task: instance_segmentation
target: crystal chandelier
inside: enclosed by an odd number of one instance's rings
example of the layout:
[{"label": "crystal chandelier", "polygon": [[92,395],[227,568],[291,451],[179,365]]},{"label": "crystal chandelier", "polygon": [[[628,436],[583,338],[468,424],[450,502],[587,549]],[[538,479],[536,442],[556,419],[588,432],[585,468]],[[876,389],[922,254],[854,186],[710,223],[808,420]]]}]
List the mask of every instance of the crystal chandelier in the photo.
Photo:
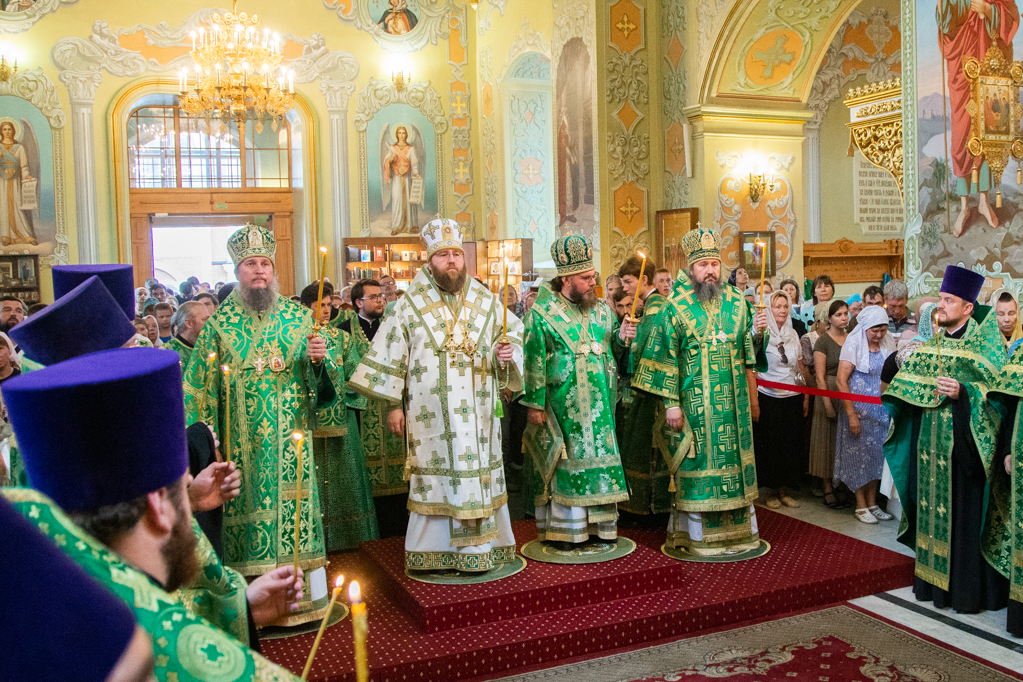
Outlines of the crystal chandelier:
[{"label": "crystal chandelier", "polygon": [[204,117],[209,125],[215,118],[221,120],[225,129],[232,118],[242,132],[249,117],[255,118],[257,132],[261,132],[264,121],[269,120],[275,132],[283,116],[291,109],[293,102],[293,73],[278,71],[282,58],[279,36],[266,29],[258,30],[259,19],[256,14],[237,13],[237,0],[234,0],[233,11],[212,15],[210,27],[200,26],[198,33],[190,32],[193,47],[191,54],[194,64],[194,78],[186,70],[179,74],[180,106],[187,114]]}]

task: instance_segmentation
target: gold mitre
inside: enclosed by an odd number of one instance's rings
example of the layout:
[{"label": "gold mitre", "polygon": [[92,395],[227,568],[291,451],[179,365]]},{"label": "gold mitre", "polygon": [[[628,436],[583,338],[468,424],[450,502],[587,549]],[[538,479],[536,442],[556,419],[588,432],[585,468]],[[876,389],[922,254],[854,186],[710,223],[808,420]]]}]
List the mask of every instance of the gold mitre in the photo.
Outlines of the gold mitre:
[{"label": "gold mitre", "polygon": [[700,260],[709,259],[721,259],[719,239],[714,230],[709,228],[702,228],[698,222],[697,227],[684,235],[682,239],[682,246],[687,258],[687,267]]}]

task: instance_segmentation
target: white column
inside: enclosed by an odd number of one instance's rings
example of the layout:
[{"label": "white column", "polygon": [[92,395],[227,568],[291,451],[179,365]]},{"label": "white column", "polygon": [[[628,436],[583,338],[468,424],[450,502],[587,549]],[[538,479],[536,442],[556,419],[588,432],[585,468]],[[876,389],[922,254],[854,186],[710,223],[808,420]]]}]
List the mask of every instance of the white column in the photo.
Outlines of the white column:
[{"label": "white column", "polygon": [[821,229],[821,158],[819,125],[807,123],[805,127],[806,151],[806,185],[808,216],[808,234],[807,241],[811,243],[818,243],[822,242]]},{"label": "white column", "polygon": [[338,274],[338,286],[342,283],[345,264],[345,255],[342,249],[342,239],[351,237],[351,221],[347,116],[349,95],[355,90],[351,82],[339,83],[328,81],[321,81],[320,88],[327,100],[330,153],[332,215],[332,224],[334,243],[335,270]]},{"label": "white column", "polygon": [[76,200],[76,219],[79,263],[86,264],[99,262],[99,246],[95,138],[93,110],[96,88],[102,80],[102,75],[97,71],[82,72],[64,71],[59,77],[68,88],[71,104],[71,126],[73,150],[74,180]]}]

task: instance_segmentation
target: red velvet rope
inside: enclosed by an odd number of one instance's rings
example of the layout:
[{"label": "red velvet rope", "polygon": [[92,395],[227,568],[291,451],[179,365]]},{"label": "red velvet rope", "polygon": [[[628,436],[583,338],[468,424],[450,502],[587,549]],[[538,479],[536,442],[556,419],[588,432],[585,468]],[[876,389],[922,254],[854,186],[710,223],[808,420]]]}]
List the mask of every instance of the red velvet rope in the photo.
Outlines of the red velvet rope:
[{"label": "red velvet rope", "polygon": [[881,405],[882,403],[880,397],[826,390],[802,386],[767,381],[757,378],[757,385],[763,387],[790,391],[799,393],[864,403],[876,404]]}]

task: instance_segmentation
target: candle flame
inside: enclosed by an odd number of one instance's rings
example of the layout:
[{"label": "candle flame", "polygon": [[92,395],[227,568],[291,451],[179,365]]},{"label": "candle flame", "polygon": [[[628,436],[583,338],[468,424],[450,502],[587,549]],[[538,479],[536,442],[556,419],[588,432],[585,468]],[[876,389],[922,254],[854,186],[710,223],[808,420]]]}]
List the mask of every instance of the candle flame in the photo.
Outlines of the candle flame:
[{"label": "candle flame", "polygon": [[766,247],[766,243],[759,240],[758,239],[755,243],[755,245],[760,246],[758,247],[764,248]]},{"label": "candle flame", "polygon": [[292,438],[297,442],[303,440],[304,436],[303,435],[300,431],[294,431],[292,435]]},{"label": "candle flame", "polygon": [[337,578],[335,582],[335,588],[341,588],[344,582],[344,578],[343,574],[342,574],[337,577]]},{"label": "candle flame", "polygon": [[358,581],[353,581],[349,587],[349,597],[351,601],[357,601],[361,599],[361,589]]},{"label": "candle flame", "polygon": [[221,368],[221,369],[225,374],[229,374],[230,371],[228,366],[227,365],[223,365]]},{"label": "candle flame", "polygon": [[638,255],[643,259],[645,260],[648,257],[641,251],[637,251]]},{"label": "candle flame", "polygon": [[208,354],[208,359],[211,363],[215,360],[216,356],[216,353],[212,352]]},{"label": "candle flame", "polygon": [[327,252],[327,248],[324,246],[320,246],[319,249],[321,253],[326,254]]}]

